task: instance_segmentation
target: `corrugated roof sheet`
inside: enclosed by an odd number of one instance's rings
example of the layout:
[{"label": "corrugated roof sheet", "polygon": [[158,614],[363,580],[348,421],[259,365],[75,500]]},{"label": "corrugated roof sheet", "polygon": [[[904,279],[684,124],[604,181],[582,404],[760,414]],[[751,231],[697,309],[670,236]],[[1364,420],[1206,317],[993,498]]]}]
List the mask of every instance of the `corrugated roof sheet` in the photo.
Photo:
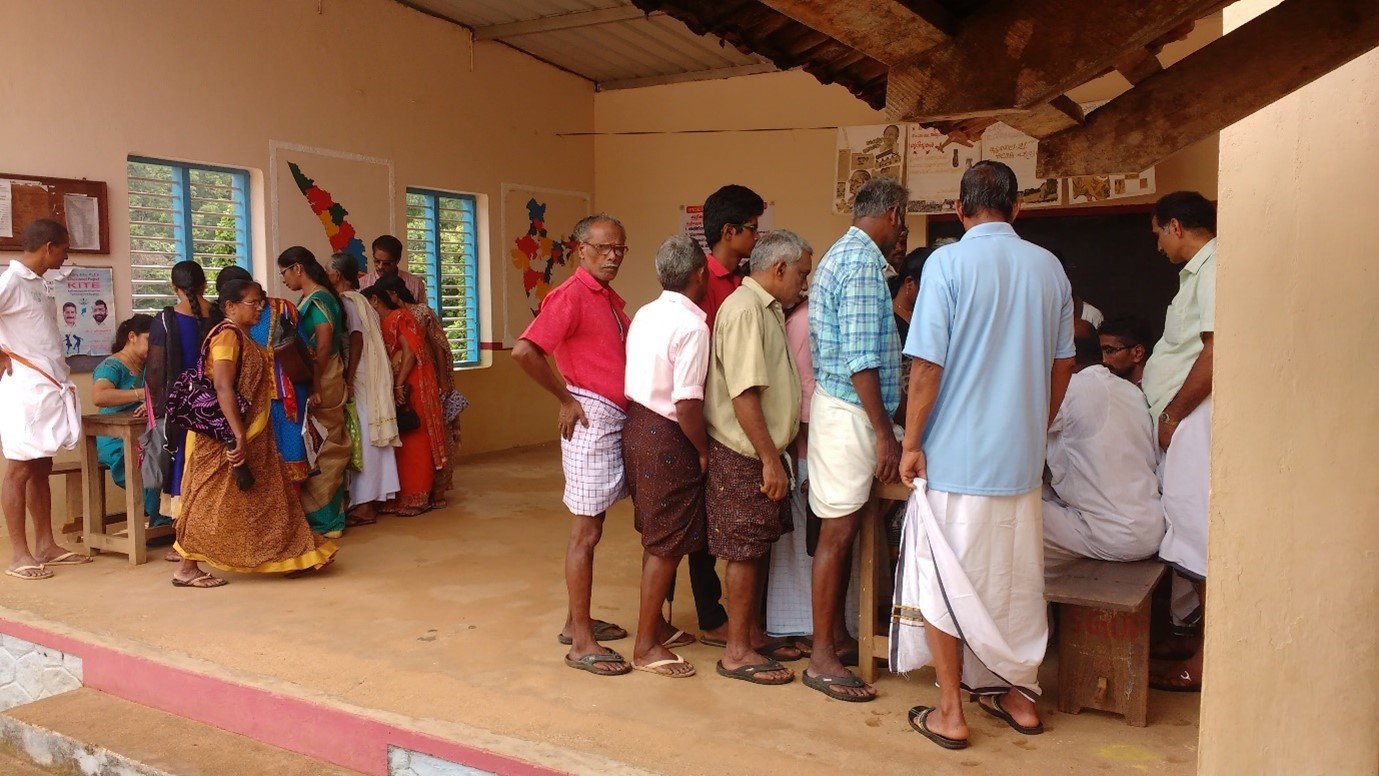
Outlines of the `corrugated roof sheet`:
[{"label": "corrugated roof sheet", "polygon": [[[739,45],[729,45],[717,37],[697,34],[676,19],[662,13],[640,13],[629,0],[397,0],[403,4],[465,26],[482,36],[486,28],[523,22],[547,21],[544,29],[500,36],[497,40],[551,64],[591,80],[603,87],[663,78],[720,77],[747,68],[770,69],[769,60]],[[569,15],[611,9],[626,9],[628,18],[575,26],[582,19]]]}]

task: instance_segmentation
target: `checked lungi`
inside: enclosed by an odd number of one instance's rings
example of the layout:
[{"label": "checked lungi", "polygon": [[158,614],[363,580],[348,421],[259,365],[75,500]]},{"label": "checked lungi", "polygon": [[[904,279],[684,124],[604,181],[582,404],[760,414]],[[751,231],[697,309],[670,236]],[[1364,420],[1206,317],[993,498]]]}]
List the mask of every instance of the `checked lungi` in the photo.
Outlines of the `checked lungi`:
[{"label": "checked lungi", "polygon": [[[766,556],[775,542],[793,527],[789,497],[778,502],[770,500],[762,491],[762,463],[758,459],[743,455],[711,438],[709,444],[709,462],[706,493],[706,504],[709,532],[709,550],[714,557],[729,561],[750,561]],[[787,474],[791,471],[788,462],[782,458]]]},{"label": "checked lungi", "polygon": [[568,391],[580,403],[589,426],[577,422],[571,439],[561,439],[562,463],[565,478],[564,503],[573,515],[594,516],[602,514],[613,504],[627,495],[623,458],[622,437],[626,414],[610,401],[589,391],[569,386]]},{"label": "checked lungi", "polygon": [[700,470],[698,451],[685,435],[678,424],[633,401],[629,406],[623,437],[623,452],[628,485],[632,497],[636,530],[641,534],[644,549],[656,557],[677,558],[707,547],[704,485],[704,477]]}]

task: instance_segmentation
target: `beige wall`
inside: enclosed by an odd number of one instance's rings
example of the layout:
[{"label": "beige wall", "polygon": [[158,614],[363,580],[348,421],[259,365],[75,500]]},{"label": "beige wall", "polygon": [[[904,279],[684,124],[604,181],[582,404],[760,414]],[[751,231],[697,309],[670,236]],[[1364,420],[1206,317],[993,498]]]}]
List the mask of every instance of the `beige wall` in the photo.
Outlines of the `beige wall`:
[{"label": "beige wall", "polygon": [[[593,130],[593,85],[498,44],[471,45],[468,31],[385,0],[229,0],[213,3],[178,0],[133,0],[117,3],[47,0],[5,3],[0,44],[10,65],[0,88],[0,171],[104,180],[110,187],[112,255],[74,254],[73,263],[114,267],[120,316],[129,314],[126,156],[133,154],[245,168],[253,173],[255,275],[275,286],[269,205],[270,140],[392,160],[396,176],[397,224],[404,224],[402,189],[411,184],[477,193],[490,203],[488,252],[495,286],[507,264],[497,221],[502,182],[593,192],[593,141],[559,136]],[[476,406],[465,414],[465,454],[554,439],[553,405],[499,353],[492,368],[462,372],[457,381]],[[282,208],[300,206],[296,190],[281,191]],[[323,230],[312,250],[329,253]],[[502,320],[490,304],[482,311],[486,320]],[[90,387],[88,377],[77,380],[84,393]]]},{"label": "beige wall", "polygon": [[[1208,591],[1209,615],[1199,765],[1204,774],[1374,774],[1379,768],[1379,632],[1373,614],[1379,607],[1379,480],[1372,470],[1379,457],[1379,408],[1374,400],[1379,364],[1368,343],[1379,324],[1379,282],[1372,229],[1373,191],[1379,165],[1379,50],[1372,52],[1221,133],[1216,382]],[[1270,3],[1246,2],[1227,10],[1227,26],[1239,25]]]},{"label": "beige wall", "polygon": [[[633,309],[659,293],[652,264],[655,249],[664,237],[679,230],[679,207],[698,203],[719,186],[729,183],[745,184],[775,204],[775,227],[793,229],[814,245],[816,259],[847,229],[851,218],[830,212],[837,126],[884,123],[886,118],[837,85],[823,86],[802,70],[730,79],[605,92],[596,94],[596,207],[617,215],[627,226],[632,250],[616,284]],[[1212,199],[1216,196],[1217,141],[1214,135],[1157,165],[1157,188],[1160,193],[1181,189],[1199,190]],[[1220,35],[1220,17],[1208,19],[1186,40],[1166,48],[1161,59],[1171,63]],[[1085,102],[1108,99],[1130,87],[1124,79],[1114,73],[1073,91],[1073,98]],[[923,218],[911,216],[911,246],[918,246],[924,238]],[[1116,200],[1117,206],[1152,201],[1152,197]],[[705,134],[687,130],[721,130]],[[763,128],[780,131],[737,131]]]}]

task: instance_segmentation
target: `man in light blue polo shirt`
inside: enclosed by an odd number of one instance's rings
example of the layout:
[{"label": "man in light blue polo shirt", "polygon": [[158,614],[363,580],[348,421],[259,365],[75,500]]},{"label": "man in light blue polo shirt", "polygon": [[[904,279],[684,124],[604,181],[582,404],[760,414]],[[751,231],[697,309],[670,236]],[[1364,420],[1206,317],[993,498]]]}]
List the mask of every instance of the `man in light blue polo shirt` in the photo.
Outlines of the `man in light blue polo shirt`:
[{"label": "man in light blue polo shirt", "polygon": [[901,575],[895,602],[899,610],[919,610],[923,625],[893,629],[892,670],[905,671],[927,663],[934,665],[941,698],[937,708],[917,707],[909,713],[913,729],[948,749],[966,747],[968,729],[961,705],[960,688],[979,695],[981,708],[1025,735],[1043,731],[1034,703],[1040,692],[1037,675],[1047,641],[1040,487],[1047,429],[1065,391],[1073,369],[1073,304],[1068,280],[1053,254],[1018,237],[1011,225],[1019,209],[1017,180],[1007,165],[985,160],[963,174],[957,213],[966,231],[961,241],[937,250],[926,263],[904,353],[913,358],[900,476],[907,484],[927,479],[927,499],[912,505],[902,546]]}]

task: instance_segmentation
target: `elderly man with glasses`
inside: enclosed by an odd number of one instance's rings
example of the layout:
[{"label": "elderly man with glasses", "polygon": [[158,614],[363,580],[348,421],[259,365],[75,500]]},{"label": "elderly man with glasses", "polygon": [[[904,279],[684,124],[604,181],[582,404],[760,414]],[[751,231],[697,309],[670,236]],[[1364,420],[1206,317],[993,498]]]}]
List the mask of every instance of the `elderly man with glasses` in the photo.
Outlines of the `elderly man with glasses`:
[{"label": "elderly man with glasses", "polygon": [[[558,640],[572,646],[564,661],[571,667],[602,676],[623,675],[632,669],[621,655],[596,643],[628,636],[622,627],[590,618],[594,551],[601,537],[606,509],[628,494],[621,443],[628,405],[624,387],[626,333],[630,324],[623,299],[611,288],[627,250],[625,228],[613,215],[597,214],[582,219],[574,228],[580,262],[573,276],[547,295],[537,316],[517,341],[511,355],[529,376],[561,402],[558,419],[565,479],[564,502],[573,516],[565,564],[569,604],[567,620]],[[546,355],[553,355],[563,383],[547,363]]]}]

